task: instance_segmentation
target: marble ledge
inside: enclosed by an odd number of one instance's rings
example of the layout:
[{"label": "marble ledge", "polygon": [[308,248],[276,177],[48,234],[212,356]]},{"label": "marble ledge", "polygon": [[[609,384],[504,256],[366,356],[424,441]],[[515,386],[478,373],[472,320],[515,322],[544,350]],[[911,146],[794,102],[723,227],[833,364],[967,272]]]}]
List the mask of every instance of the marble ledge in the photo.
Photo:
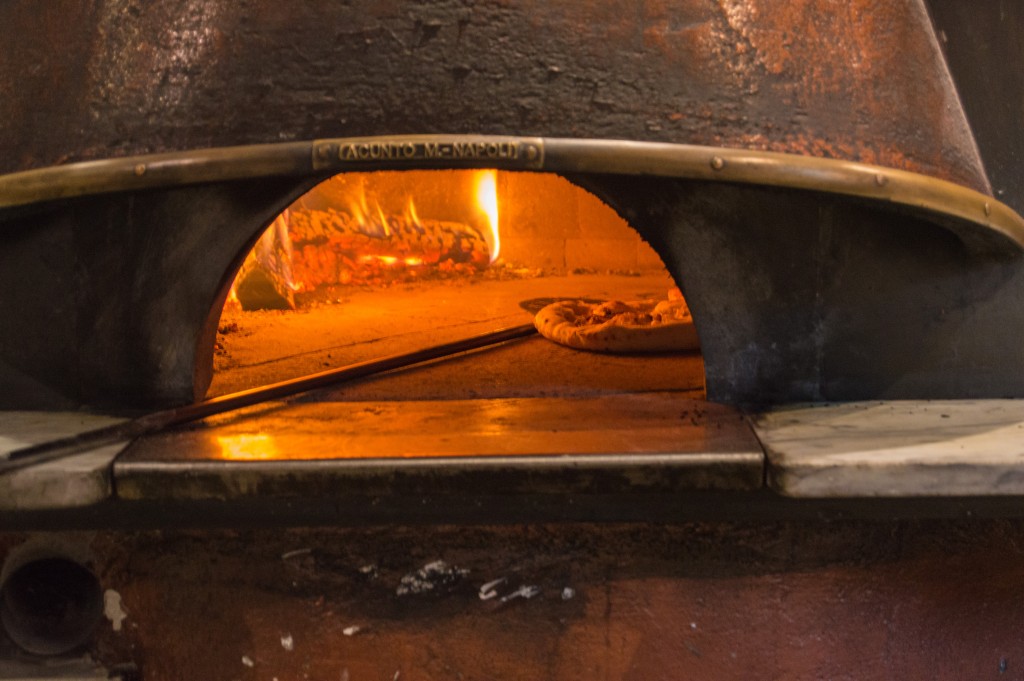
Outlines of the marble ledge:
[{"label": "marble ledge", "polygon": [[985,496],[1024,496],[1024,400],[954,400],[946,401],[891,401],[789,406],[755,416],[752,423],[767,455],[769,487],[788,497],[809,498]]},{"label": "marble ledge", "polygon": [[[112,464],[117,455],[127,446],[126,442],[102,447],[62,459],[0,475],[0,511],[22,511],[48,509],[75,508],[97,503],[112,495]],[[0,411],[0,460],[8,457],[13,452],[34,445],[124,422],[124,418],[79,412]]]}]

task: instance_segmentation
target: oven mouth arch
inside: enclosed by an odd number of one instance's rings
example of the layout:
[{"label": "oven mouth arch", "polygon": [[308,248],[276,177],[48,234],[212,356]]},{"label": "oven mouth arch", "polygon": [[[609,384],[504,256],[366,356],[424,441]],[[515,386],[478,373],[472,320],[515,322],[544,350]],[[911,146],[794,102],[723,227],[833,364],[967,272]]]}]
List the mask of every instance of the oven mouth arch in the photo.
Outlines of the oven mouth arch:
[{"label": "oven mouth arch", "polygon": [[457,135],[404,135],[398,136],[345,138],[214,148],[83,162],[0,175],[0,220],[5,210],[72,198],[149,189],[284,176],[322,178],[347,170],[490,168],[557,173],[643,176],[803,190],[818,194],[851,197],[882,209],[912,214],[954,233],[971,251],[986,255],[1016,256],[1024,252],[1024,219],[1005,204],[988,195],[945,180],[916,173],[857,162],[766,151],[623,140]]},{"label": "oven mouth arch", "polygon": [[[219,329],[208,398],[286,379],[403,348],[402,339],[422,341],[525,325],[533,331],[538,311],[557,301],[637,301],[679,310],[669,299],[679,297],[683,284],[672,275],[641,229],[574,179],[548,172],[431,169],[383,171],[346,170],[334,174],[288,205],[266,228],[258,231],[226,274],[227,305],[222,295],[212,307],[207,329]],[[573,353],[581,357],[654,357],[663,362],[668,355],[695,354],[698,349],[693,320],[677,319],[666,341],[645,337],[636,348]],[[604,372],[603,382],[579,368],[559,373],[565,391],[653,390],[662,374],[652,371],[643,382],[632,369],[619,375],[613,362]],[[505,390],[491,396],[512,398],[539,387],[520,384],[522,371],[505,376],[469,379],[458,385],[486,385],[491,378]],[[703,392],[703,370],[686,369],[682,373],[689,382],[672,388]],[[489,177],[497,213],[487,217],[479,191]],[[264,343],[294,321],[284,344]],[[575,338],[562,344],[593,349]],[[586,367],[602,365],[594,359],[582,361]],[[442,394],[429,393],[433,399],[449,399]]]},{"label": "oven mouth arch", "polygon": [[[1024,388],[1010,380],[971,383],[944,369],[951,362],[984,364],[1011,350],[977,345],[969,358],[947,356],[948,337],[960,333],[956,318],[945,314],[949,300],[968,312],[1007,287],[1024,244],[1024,220],[1007,206],[981,193],[936,178],[863,164],[767,152],[614,140],[432,135],[336,139],[202,150],[81,163],[0,176],[0,222],[14,234],[22,233],[37,261],[59,236],[70,260],[54,271],[65,278],[38,295],[21,283],[1,308],[24,327],[0,337],[0,377],[12,366],[22,395],[46,389],[38,404],[56,404],[53,389],[82,405],[181,404],[195,399],[203,347],[212,352],[213,343],[197,311],[207,316],[232,272],[227,260],[245,253],[241,242],[257,238],[266,220],[319,181],[346,171],[489,168],[558,174],[603,199],[654,246],[674,276],[708,269],[683,289],[697,319],[712,319],[701,331],[709,400],[734,404],[768,404],[891,397],[929,399],[961,395],[1020,394]],[[220,239],[216,255],[200,243],[168,263],[154,243],[170,244],[192,220],[188,234]],[[48,295],[50,306],[72,286],[82,288],[79,268],[87,271],[89,289],[65,305],[67,320],[37,303]],[[144,309],[135,307],[135,286],[152,286],[172,281],[174,290]],[[854,276],[833,287],[830,259],[837,252]],[[905,304],[919,308],[913,316],[903,314],[885,288],[908,293]],[[199,256],[222,260],[223,268],[195,267],[187,260]],[[116,377],[108,376],[112,353],[127,360]],[[101,294],[120,296],[113,314]],[[120,279],[108,265],[113,261],[133,280]],[[23,351],[26,330],[40,341]],[[935,315],[944,315],[942,334],[935,334]],[[102,333],[89,335],[94,321],[104,322]],[[130,232],[133,241],[125,247],[115,242]],[[890,359],[886,367],[872,360],[880,353]],[[252,200],[244,218],[232,213]],[[122,256],[137,253],[148,260],[136,262]],[[238,219],[234,229],[222,229],[224,222]],[[761,268],[751,279],[750,264]]]}]

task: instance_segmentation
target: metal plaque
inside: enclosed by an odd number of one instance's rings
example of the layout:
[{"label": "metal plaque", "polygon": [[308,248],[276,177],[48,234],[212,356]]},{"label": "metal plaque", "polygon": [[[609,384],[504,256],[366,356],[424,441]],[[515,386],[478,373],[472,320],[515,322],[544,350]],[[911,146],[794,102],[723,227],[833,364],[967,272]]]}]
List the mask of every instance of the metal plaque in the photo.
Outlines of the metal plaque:
[{"label": "metal plaque", "polygon": [[544,157],[543,140],[534,138],[479,136],[404,136],[326,140],[315,141],[313,149],[313,165],[315,170],[357,167],[493,167],[511,169],[539,170],[543,167]]}]

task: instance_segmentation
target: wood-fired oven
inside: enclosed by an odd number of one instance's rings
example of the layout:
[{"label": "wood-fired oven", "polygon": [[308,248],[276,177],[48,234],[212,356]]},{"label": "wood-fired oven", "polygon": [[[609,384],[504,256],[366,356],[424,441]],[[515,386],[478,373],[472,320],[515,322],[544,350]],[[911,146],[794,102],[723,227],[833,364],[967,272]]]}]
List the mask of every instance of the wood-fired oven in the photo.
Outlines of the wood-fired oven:
[{"label": "wood-fired oven", "polygon": [[[1019,671],[1024,487],[1018,434],[1024,426],[1024,228],[1019,111],[992,100],[980,81],[1018,102],[1023,79],[1011,68],[1024,15],[1005,1],[969,13],[947,0],[759,0],[648,2],[314,3],[66,0],[0,6],[8,39],[0,49],[0,410],[0,623],[0,679],[42,674],[57,678],[722,678],[881,675],[962,677],[967,670]],[[679,295],[689,304],[701,348],[649,355],[588,353],[555,345],[533,333],[532,313],[552,299],[611,300]]]}]

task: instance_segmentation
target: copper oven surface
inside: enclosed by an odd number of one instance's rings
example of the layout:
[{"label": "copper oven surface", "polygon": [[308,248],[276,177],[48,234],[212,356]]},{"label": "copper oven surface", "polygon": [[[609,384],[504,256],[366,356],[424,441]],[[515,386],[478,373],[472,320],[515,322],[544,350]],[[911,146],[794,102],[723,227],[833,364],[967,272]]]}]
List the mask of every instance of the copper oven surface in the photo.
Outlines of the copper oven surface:
[{"label": "copper oven surface", "polygon": [[[657,0],[283,3],[272,0],[7,0],[0,9],[0,201],[0,678],[470,681],[744,679],[1018,678],[1023,668],[1024,410],[1024,220],[1020,46],[1024,15],[1011,0],[969,4],[956,0]],[[221,310],[245,254],[281,210],[322,181],[380,173],[473,173],[493,169],[503,177],[508,251],[488,269],[478,237],[460,262],[466,275],[308,290],[295,312]],[[530,336],[214,415],[202,410],[234,391],[528,322],[527,302],[554,297],[660,297],[677,284],[694,313],[702,351],[647,356],[582,354]],[[578,198],[587,192],[628,231],[618,232]]]}]

